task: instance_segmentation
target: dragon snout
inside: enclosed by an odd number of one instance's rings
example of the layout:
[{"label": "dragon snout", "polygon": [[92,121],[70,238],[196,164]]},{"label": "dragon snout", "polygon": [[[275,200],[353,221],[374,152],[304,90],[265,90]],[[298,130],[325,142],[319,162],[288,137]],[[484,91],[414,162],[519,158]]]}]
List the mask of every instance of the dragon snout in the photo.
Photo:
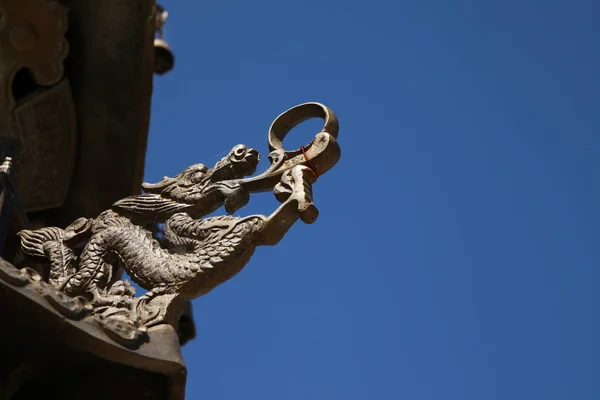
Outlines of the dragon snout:
[{"label": "dragon snout", "polygon": [[[221,171],[220,178],[218,179],[236,179],[253,174],[257,167],[260,160],[260,156],[258,151],[243,145],[237,145],[230,151],[229,155],[218,163],[214,168]],[[226,174],[227,178],[223,178]]]},{"label": "dragon snout", "polygon": [[245,155],[246,161],[251,162],[249,163],[257,164],[260,160],[260,154],[257,150],[250,148],[248,148]]},{"label": "dragon snout", "polygon": [[237,145],[231,150],[230,156],[233,160],[240,161],[251,161],[255,160],[258,162],[260,158],[257,150],[250,148],[244,145]]}]

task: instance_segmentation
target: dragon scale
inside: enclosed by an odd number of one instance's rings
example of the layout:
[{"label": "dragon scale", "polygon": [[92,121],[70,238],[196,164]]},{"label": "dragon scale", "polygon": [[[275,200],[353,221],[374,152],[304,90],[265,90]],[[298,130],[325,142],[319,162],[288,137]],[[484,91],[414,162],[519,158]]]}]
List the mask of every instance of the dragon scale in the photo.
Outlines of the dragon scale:
[{"label": "dragon scale", "polygon": [[184,297],[194,298],[206,293],[238,273],[248,261],[254,252],[257,243],[254,233],[259,232],[264,224],[264,216],[254,216],[243,218],[224,216],[196,220],[181,212],[170,218],[165,225],[165,231],[173,246],[171,251],[161,248],[158,242],[142,227],[125,222],[105,227],[92,237],[81,256],[81,268],[66,284],[65,291],[72,294],[89,293],[104,285],[112,274],[108,269],[116,261],[125,270],[132,280],[143,288],[158,293],[181,293]]}]

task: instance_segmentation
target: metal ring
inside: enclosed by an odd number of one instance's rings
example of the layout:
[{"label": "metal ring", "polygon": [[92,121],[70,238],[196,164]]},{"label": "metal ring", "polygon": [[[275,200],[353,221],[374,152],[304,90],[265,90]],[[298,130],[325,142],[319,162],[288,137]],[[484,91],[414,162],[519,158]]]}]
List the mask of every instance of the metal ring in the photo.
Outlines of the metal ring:
[{"label": "metal ring", "polygon": [[273,122],[269,130],[268,137],[269,147],[270,151],[278,150],[285,151],[283,147],[283,141],[286,135],[297,125],[309,119],[316,118],[320,118],[324,120],[324,124],[322,132],[326,132],[337,139],[339,129],[339,125],[337,117],[333,111],[321,103],[313,102],[309,102],[293,107],[279,115]]}]

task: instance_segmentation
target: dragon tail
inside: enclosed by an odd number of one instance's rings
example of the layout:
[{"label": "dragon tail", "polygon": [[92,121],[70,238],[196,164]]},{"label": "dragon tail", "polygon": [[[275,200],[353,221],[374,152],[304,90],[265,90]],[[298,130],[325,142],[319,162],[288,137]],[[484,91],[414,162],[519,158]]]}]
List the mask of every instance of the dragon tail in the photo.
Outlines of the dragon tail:
[{"label": "dragon tail", "polygon": [[21,247],[25,255],[39,262],[51,264],[49,274],[50,281],[60,285],[71,274],[75,273],[73,263],[75,256],[72,249],[64,244],[65,231],[59,228],[51,227],[47,227],[36,230],[22,230],[17,234],[21,239]]},{"label": "dragon tail", "polygon": [[43,259],[47,260],[48,256],[45,250],[45,244],[49,242],[61,242],[64,236],[64,230],[59,228],[50,227],[34,230],[23,230],[17,233],[21,240],[21,248],[26,255],[37,259]]}]

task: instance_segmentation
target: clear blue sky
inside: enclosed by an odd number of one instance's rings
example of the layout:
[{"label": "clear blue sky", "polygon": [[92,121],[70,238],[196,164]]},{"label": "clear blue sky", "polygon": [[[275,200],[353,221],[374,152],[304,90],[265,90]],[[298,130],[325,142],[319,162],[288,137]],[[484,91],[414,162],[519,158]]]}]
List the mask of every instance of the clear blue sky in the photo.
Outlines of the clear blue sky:
[{"label": "clear blue sky", "polygon": [[[260,248],[243,273],[193,304],[199,337],[183,348],[188,370],[188,399],[323,399],[490,400],[535,399],[596,400],[600,398],[600,4],[595,0],[444,1],[440,0],[366,1],[163,1],[170,14],[166,32],[177,58],[175,71],[156,79],[145,180],[156,181],[199,161],[211,165],[237,143],[247,144],[267,155],[266,131],[273,119],[287,108],[308,101],[321,101],[336,111],[341,127],[339,139],[343,152],[341,162],[315,184],[315,201],[322,214],[314,225],[297,224],[279,246]],[[307,143],[321,125],[313,120],[292,133],[285,147],[294,148]],[[257,195],[240,214],[270,213],[277,204],[271,194]]]}]

